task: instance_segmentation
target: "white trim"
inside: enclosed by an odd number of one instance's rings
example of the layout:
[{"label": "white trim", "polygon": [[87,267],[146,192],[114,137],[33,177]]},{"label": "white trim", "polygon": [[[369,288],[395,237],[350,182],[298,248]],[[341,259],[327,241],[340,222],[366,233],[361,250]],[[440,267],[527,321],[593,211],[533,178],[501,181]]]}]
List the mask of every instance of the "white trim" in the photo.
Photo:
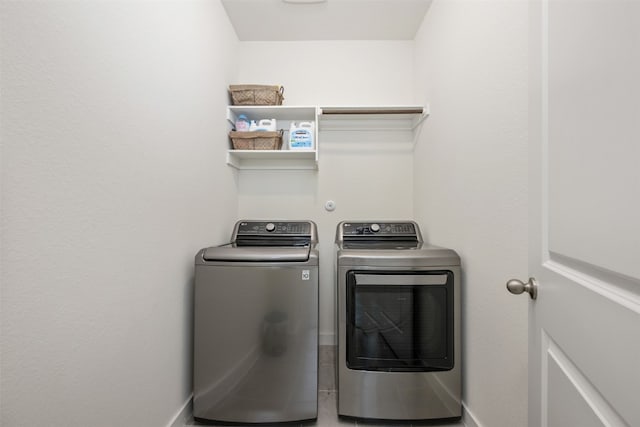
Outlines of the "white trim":
[{"label": "white trim", "polygon": [[624,420],[615,410],[598,390],[553,340],[543,330],[543,339],[545,354],[543,377],[544,384],[543,395],[543,405],[545,405],[545,409],[543,413],[543,426],[548,425],[548,412],[546,409],[546,403],[548,400],[548,362],[549,358],[553,360],[562,371],[562,372],[571,383],[577,392],[599,420],[605,427],[624,426],[628,425]]},{"label": "white trim", "polygon": [[541,249],[542,249],[541,258],[543,263],[549,260],[549,182],[549,39],[549,0],[542,0],[541,5],[541,63],[541,124],[541,139],[540,143],[541,147],[541,186],[541,224],[542,242]]},{"label": "white trim", "polygon": [[193,408],[192,404],[193,400],[193,394],[190,394],[180,410],[176,414],[173,418],[171,422],[166,427],[185,427],[187,421],[191,419],[193,415]]},{"label": "white trim", "polygon": [[[589,266],[579,265],[575,261],[573,266],[570,258],[562,256],[557,256],[553,259],[554,253],[549,253],[552,258],[544,263],[542,266],[548,269],[563,277],[597,293],[604,298],[605,298],[640,315],[640,298],[632,292],[624,290],[624,288],[611,286],[614,282],[624,283],[626,279],[619,276],[615,278],[614,273],[601,272],[600,274],[605,280],[595,276],[598,273],[596,268],[589,268]],[[627,280],[625,282],[629,282],[635,279]]]},{"label": "white trim", "polygon": [[541,365],[540,373],[541,377],[540,384],[540,418],[541,416],[540,427],[548,427],[548,377],[549,379],[548,370],[548,359],[547,354],[551,339],[543,328],[541,331],[540,346],[540,367]]}]

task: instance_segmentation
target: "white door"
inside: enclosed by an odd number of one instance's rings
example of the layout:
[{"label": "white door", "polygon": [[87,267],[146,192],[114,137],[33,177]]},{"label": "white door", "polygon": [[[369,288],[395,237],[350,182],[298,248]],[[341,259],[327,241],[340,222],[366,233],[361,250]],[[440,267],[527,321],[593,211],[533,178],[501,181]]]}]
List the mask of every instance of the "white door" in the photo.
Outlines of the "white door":
[{"label": "white door", "polygon": [[636,0],[536,0],[531,3],[530,134],[530,273],[537,281],[537,298],[529,303],[529,427],[640,426],[640,2]]}]

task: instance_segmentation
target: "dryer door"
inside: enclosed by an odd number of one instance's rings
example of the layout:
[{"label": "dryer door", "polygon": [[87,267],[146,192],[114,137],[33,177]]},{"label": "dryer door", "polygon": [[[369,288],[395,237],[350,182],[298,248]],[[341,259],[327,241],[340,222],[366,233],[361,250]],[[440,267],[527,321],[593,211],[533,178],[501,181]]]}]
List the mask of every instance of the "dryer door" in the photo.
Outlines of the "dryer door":
[{"label": "dryer door", "polygon": [[412,372],[445,371],[454,367],[454,278],[452,270],[419,272],[351,271],[347,273],[347,328],[346,332],[347,368],[355,370]]}]

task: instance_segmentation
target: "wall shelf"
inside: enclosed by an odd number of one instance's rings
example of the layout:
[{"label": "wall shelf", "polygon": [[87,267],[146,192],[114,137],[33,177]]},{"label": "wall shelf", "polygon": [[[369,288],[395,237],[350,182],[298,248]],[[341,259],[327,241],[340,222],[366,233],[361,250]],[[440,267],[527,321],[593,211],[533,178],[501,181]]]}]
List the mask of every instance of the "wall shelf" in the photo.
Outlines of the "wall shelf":
[{"label": "wall shelf", "polygon": [[286,148],[288,132],[291,122],[312,121],[316,123],[315,132],[315,150],[228,150],[226,164],[240,170],[317,170],[320,140],[339,143],[344,140],[375,144],[383,144],[394,149],[413,149],[421,124],[429,115],[428,106],[404,105],[391,106],[228,106],[227,111],[227,119],[232,127],[239,115],[243,114],[251,120],[270,119],[277,119],[277,128],[285,130],[283,145]]},{"label": "wall shelf", "polygon": [[[277,119],[277,129],[284,129],[283,147],[286,149],[276,150],[238,150],[228,149],[226,163],[230,166],[240,170],[316,170],[318,166],[317,106],[228,106],[227,111],[227,119],[232,127],[238,116],[244,114],[249,120],[272,119]],[[291,122],[310,121],[316,123],[314,139],[315,150],[287,150],[288,133]]]},{"label": "wall shelf", "polygon": [[288,150],[228,150],[227,155],[227,164],[237,169],[244,170],[257,170],[261,169],[280,170],[317,170],[317,150],[302,150],[298,151]]},{"label": "wall shelf", "polygon": [[[285,122],[296,121],[315,121],[317,117],[316,118],[317,106],[240,106],[227,106],[227,118],[233,125],[239,115],[244,114],[250,119],[274,119]],[[277,127],[281,128],[280,123]]]}]

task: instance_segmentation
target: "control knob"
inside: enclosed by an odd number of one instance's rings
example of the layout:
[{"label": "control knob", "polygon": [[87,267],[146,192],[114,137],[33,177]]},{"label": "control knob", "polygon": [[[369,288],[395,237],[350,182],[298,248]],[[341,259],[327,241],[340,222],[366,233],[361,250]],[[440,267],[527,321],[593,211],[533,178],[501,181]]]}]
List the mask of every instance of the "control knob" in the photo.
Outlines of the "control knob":
[{"label": "control knob", "polygon": [[272,232],[276,229],[275,224],[271,223],[267,223],[265,228],[267,232]]},{"label": "control knob", "polygon": [[380,225],[376,223],[372,224],[371,224],[370,228],[372,232],[376,233],[380,231]]}]

